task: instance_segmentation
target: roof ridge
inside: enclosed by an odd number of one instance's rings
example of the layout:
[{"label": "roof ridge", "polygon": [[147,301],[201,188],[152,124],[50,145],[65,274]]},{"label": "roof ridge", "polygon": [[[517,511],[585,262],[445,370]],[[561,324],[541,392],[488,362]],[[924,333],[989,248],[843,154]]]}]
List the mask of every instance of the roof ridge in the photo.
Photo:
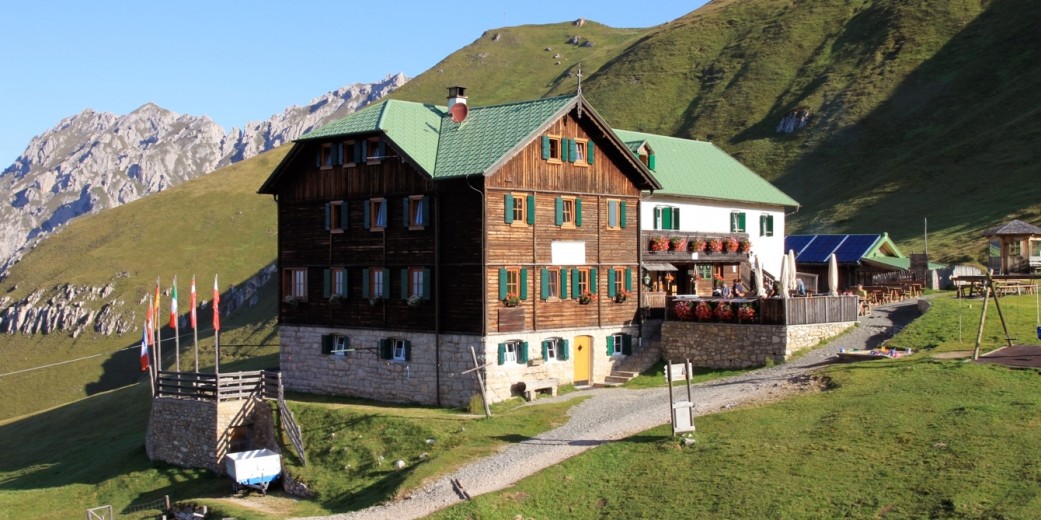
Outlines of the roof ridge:
[{"label": "roof ridge", "polygon": [[579,96],[575,95],[560,95],[562,96],[557,96],[545,98],[540,98],[529,100],[525,100],[509,102],[491,105],[475,106],[469,107],[473,110],[481,110],[491,108],[497,108],[515,105],[528,104],[543,102],[553,101],[566,98],[571,99]]}]

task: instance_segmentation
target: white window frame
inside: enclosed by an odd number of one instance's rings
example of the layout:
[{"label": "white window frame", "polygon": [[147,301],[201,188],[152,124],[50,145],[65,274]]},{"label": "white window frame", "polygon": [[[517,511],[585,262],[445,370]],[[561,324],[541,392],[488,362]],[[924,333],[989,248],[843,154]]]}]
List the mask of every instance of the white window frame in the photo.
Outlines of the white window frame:
[{"label": "white window frame", "polygon": [[518,363],[518,353],[521,346],[521,341],[517,340],[504,341],[504,364],[514,363],[514,364]]},{"label": "white window frame", "polygon": [[616,333],[612,335],[613,339],[612,352],[611,356],[621,355],[623,354],[624,336],[626,335],[623,333]]},{"label": "white window frame", "polygon": [[370,281],[369,292],[370,296],[378,296],[382,297],[385,293],[384,290],[384,284],[387,282],[386,277],[386,271],[381,268],[370,268]]},{"label": "white window frame", "polygon": [[346,336],[340,335],[333,335],[333,348],[330,353],[332,355],[343,356],[347,356],[348,352],[347,349],[348,341]]},{"label": "white window frame", "polygon": [[341,267],[339,268],[332,268],[331,271],[332,274],[331,279],[330,295],[346,296],[346,269]]},{"label": "white window frame", "polygon": [[406,361],[406,340],[402,339],[393,339],[392,354],[392,361]]},{"label": "white window frame", "polygon": [[556,361],[558,354],[560,346],[561,338],[547,338],[547,346],[546,357],[544,361]]},{"label": "white window frame", "polygon": [[307,301],[307,268],[285,268],[283,272],[288,279],[285,283],[286,294],[283,295],[287,297],[292,297],[300,301]]}]

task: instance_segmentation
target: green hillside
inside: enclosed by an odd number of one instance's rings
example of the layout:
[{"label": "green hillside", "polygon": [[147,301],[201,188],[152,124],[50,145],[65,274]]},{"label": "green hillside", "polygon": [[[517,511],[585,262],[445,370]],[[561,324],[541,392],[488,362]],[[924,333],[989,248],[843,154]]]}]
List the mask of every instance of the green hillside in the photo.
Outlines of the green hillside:
[{"label": "green hillside", "polygon": [[[1041,76],[1037,23],[1041,13],[1025,1],[992,2],[959,0],[920,2],[848,0],[717,0],[686,16],[650,29],[613,29],[589,20],[581,28],[572,23],[492,29],[399,89],[393,97],[443,104],[449,84],[468,85],[471,102],[478,105],[572,92],[577,86],[577,64],[582,63],[584,93],[613,126],[711,140],[778,185],[804,206],[790,218],[789,232],[889,232],[906,251],[921,249],[922,220],[928,217],[933,260],[982,260],[984,245],[977,232],[1012,217],[1035,222],[1041,218],[1035,140],[1041,129],[1037,91]],[[283,147],[140,201],[77,220],[33,250],[0,283],[0,293],[15,301],[40,288],[45,301],[65,284],[115,287],[112,297],[85,304],[96,308],[115,298],[114,310],[130,322],[132,330],[120,337],[55,334],[33,337],[9,334],[0,345],[0,394],[25,397],[0,400],[0,418],[26,413],[140,380],[133,368],[145,298],[161,275],[164,290],[178,274],[183,307],[191,274],[199,275],[200,299],[208,300],[212,274],[219,273],[223,291],[243,283],[275,258],[275,204],[255,192],[289,148]],[[274,352],[275,284],[268,284],[261,303],[226,322],[226,356]],[[812,113],[807,128],[790,135],[774,131],[782,117],[798,107]],[[203,348],[212,348],[212,336],[204,330]],[[18,372],[60,362],[51,368]]]},{"label": "green hillside", "polygon": [[[802,209],[790,218],[791,232],[889,232],[906,250],[921,250],[923,219],[928,218],[932,257],[943,260],[982,260],[984,245],[977,232],[1013,217],[1037,222],[1041,212],[1031,175],[1039,172],[1031,142],[1041,129],[1035,115],[1041,107],[1036,95],[1039,72],[1037,9],[1026,1],[996,2],[956,0],[922,2],[843,0],[796,2],[789,0],[718,0],[678,20],[638,32],[616,33],[618,44],[593,47],[600,55],[583,59],[583,92],[612,126],[713,141],[802,203]],[[545,46],[558,50],[563,35],[587,31],[568,24],[491,30],[395,92],[394,97],[443,104],[447,84],[466,84],[473,104],[500,102],[575,91],[576,81],[560,77],[559,67],[545,58]],[[775,130],[782,117],[798,108],[811,113],[807,128],[790,135]]]}]

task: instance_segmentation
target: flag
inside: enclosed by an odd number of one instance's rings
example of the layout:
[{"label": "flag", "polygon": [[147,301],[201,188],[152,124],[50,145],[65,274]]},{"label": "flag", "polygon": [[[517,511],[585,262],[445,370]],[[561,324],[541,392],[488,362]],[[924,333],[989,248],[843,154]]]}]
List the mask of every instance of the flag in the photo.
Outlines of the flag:
[{"label": "flag", "polygon": [[143,328],[143,330],[140,351],[140,359],[141,371],[147,371],[149,367],[149,350],[150,334],[147,319]]},{"label": "flag", "polygon": [[153,322],[153,326],[157,329],[159,328],[157,325],[159,319],[160,311],[160,296],[161,292],[160,287],[160,279],[157,275],[157,279],[153,302],[154,308],[154,314],[155,322]]},{"label": "flag", "polygon": [[191,286],[190,297],[190,323],[193,330],[197,328],[197,318],[196,314],[197,298],[196,291],[195,276],[193,275]]},{"label": "flag", "polygon": [[170,320],[169,324],[171,328],[178,329],[177,317],[178,319],[178,299],[176,283],[176,276],[174,276],[171,298]]},{"label": "flag", "polygon": [[219,304],[220,298],[217,275],[215,275],[213,291],[213,300],[212,304],[213,310],[213,327],[215,331],[220,331]]}]

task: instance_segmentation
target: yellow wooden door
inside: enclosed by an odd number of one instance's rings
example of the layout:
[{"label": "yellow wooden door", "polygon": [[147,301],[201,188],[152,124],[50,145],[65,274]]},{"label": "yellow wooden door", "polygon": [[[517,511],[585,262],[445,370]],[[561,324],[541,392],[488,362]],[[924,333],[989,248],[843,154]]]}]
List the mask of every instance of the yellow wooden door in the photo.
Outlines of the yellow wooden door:
[{"label": "yellow wooden door", "polygon": [[592,340],[592,336],[578,336],[574,338],[574,384],[578,385],[589,384],[591,379]]}]

